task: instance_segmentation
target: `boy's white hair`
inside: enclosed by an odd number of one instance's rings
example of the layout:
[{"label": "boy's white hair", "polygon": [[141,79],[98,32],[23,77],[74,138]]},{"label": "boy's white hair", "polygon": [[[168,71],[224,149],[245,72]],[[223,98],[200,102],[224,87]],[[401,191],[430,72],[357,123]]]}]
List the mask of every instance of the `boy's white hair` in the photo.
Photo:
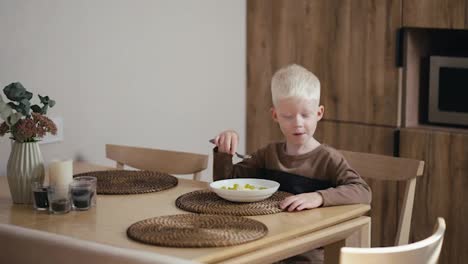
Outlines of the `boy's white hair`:
[{"label": "boy's white hair", "polygon": [[271,87],[273,105],[276,106],[279,100],[290,97],[297,97],[316,100],[317,106],[320,98],[320,81],[314,74],[303,67],[296,64],[292,64],[279,69],[272,78]]}]

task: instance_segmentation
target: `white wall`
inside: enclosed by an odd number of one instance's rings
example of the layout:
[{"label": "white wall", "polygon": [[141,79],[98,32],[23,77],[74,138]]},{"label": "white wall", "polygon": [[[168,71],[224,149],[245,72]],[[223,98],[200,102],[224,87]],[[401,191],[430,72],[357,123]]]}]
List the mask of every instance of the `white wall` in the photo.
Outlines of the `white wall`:
[{"label": "white wall", "polygon": [[[104,144],[109,143],[151,147],[211,154],[212,147],[207,141],[225,128],[232,128],[239,131],[241,138],[240,152],[244,151],[245,139],[246,27],[246,10],[245,1],[223,0],[40,0],[0,0],[0,89],[12,82],[18,81],[35,94],[48,95],[57,101],[57,105],[49,111],[49,115],[64,117],[64,142],[43,144],[41,148],[46,163],[55,158],[80,158],[100,164],[113,165],[105,156]],[[10,142],[6,136],[0,139],[0,175],[5,175],[10,148]],[[211,158],[208,171],[204,173],[203,180],[211,180]]]}]

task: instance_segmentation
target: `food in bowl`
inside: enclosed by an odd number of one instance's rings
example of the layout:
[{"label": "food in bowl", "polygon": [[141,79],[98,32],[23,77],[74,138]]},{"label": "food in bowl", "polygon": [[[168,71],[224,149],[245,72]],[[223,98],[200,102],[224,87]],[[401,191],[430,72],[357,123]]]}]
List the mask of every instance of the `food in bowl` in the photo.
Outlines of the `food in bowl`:
[{"label": "food in bowl", "polygon": [[257,189],[259,190],[268,189],[265,187],[261,186],[257,187],[253,185],[251,185],[247,183],[243,186],[238,186],[240,185],[236,183],[231,187],[226,186],[222,186],[221,189],[234,190],[253,190]]},{"label": "food in bowl", "polygon": [[263,179],[247,178],[238,178],[236,179],[229,179],[212,182],[210,185],[210,189],[223,199],[235,202],[254,202],[263,200],[268,198],[274,194],[278,189],[280,185],[278,182],[270,180]]}]

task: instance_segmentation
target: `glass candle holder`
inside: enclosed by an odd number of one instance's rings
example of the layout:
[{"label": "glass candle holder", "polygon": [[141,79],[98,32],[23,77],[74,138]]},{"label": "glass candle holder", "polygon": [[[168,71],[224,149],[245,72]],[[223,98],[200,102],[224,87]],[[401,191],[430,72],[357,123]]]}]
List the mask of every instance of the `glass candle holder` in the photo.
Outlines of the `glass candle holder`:
[{"label": "glass candle holder", "polygon": [[49,186],[48,191],[49,208],[49,212],[53,214],[64,214],[69,212],[71,208],[70,195],[70,193],[69,186]]},{"label": "glass candle holder", "polygon": [[91,194],[91,206],[96,206],[97,186],[97,178],[93,176],[77,176],[79,177],[74,177],[73,182],[87,183],[92,185],[91,189],[92,187]]},{"label": "glass candle holder", "polygon": [[31,188],[33,196],[33,205],[36,210],[44,211],[49,209],[48,193],[48,188],[39,182],[34,182],[31,184]]},{"label": "glass candle holder", "polygon": [[93,193],[95,189],[93,183],[89,181],[74,180],[70,185],[71,200],[72,202],[73,209],[78,210],[88,210],[92,205],[92,203]]}]

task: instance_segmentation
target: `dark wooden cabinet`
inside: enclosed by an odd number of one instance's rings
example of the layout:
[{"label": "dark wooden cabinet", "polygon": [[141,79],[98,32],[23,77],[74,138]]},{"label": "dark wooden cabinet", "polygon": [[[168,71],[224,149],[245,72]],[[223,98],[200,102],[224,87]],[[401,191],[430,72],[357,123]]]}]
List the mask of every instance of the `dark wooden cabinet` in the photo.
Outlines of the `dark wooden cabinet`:
[{"label": "dark wooden cabinet", "polygon": [[400,139],[400,156],[425,160],[426,164],[424,177],[418,178],[415,195],[410,241],[418,241],[425,238],[431,234],[437,217],[445,218],[447,227],[439,263],[465,263],[468,258],[468,252],[465,247],[468,243],[468,228],[466,224],[468,217],[468,132],[448,131],[425,129],[402,129]]},{"label": "dark wooden cabinet", "polygon": [[468,7],[468,0],[403,0],[403,26],[410,27],[440,28],[453,29],[464,29],[468,28],[468,21],[467,17]]}]

